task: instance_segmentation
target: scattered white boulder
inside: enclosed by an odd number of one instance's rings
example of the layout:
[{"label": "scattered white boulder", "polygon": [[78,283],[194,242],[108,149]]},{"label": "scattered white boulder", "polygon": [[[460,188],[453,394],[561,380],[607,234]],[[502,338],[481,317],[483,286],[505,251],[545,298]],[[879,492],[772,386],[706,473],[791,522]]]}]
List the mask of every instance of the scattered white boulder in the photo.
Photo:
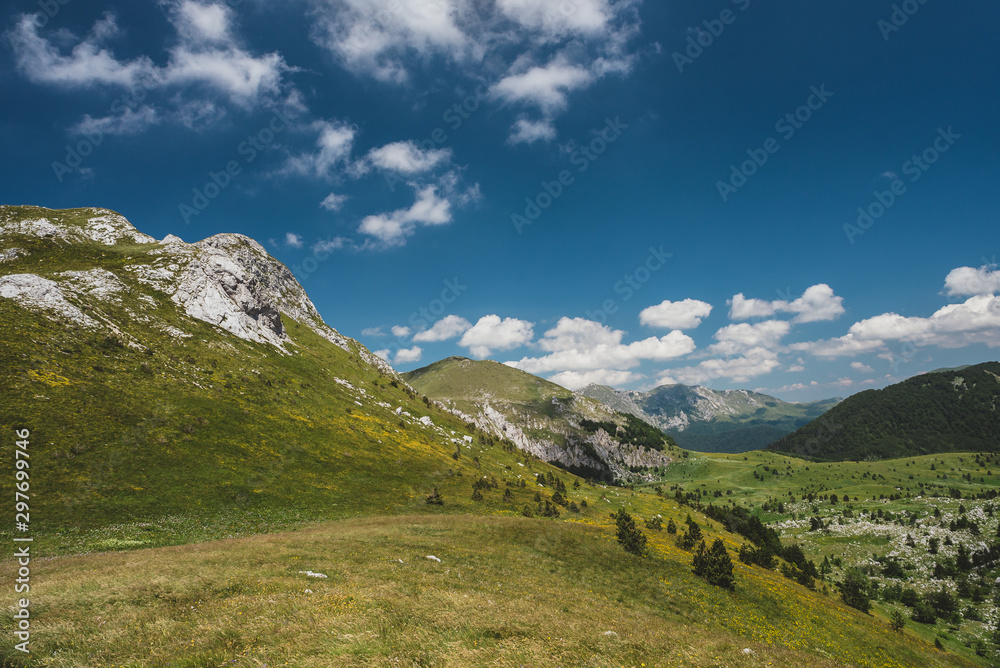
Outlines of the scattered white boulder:
[{"label": "scattered white boulder", "polygon": [[310,577],[325,579],[329,577],[325,574],[311,571],[310,569],[305,571],[299,571],[300,574],[305,574]]},{"label": "scattered white boulder", "polygon": [[441,559],[433,555],[428,555],[425,559],[436,561],[436,562],[441,563]]}]

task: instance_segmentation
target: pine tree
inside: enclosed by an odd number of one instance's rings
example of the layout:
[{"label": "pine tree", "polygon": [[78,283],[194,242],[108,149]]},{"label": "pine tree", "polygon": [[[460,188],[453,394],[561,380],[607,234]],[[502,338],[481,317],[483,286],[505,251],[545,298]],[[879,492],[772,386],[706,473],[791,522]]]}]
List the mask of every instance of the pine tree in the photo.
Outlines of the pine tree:
[{"label": "pine tree", "polygon": [[637,528],[633,519],[624,509],[611,514],[616,523],[616,533],[618,541],[626,551],[640,556],[644,553],[647,541],[647,537]]},{"label": "pine tree", "polygon": [[694,574],[707,580],[710,584],[729,589],[734,589],[735,585],[732,561],[721,539],[716,539],[709,549],[703,539],[700,543],[698,549],[693,558],[693,568]]}]

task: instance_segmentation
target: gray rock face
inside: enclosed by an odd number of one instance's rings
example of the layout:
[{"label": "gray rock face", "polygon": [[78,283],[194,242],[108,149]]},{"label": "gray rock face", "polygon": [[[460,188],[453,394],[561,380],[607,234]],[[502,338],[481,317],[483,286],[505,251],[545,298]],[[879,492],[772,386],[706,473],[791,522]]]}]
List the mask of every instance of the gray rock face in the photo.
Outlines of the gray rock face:
[{"label": "gray rock face", "polygon": [[[289,317],[312,329],[317,334],[382,371],[398,378],[390,365],[326,324],[293,274],[255,241],[240,234],[220,234],[190,245],[170,234],[161,242],[136,230],[123,216],[103,209],[76,210],[68,221],[52,220],[42,214],[33,219],[17,215],[14,207],[1,206],[0,211],[0,245],[6,236],[25,235],[49,239],[58,243],[138,243],[151,245],[118,275],[103,269],[59,273],[58,281],[27,274],[1,278],[2,296],[18,300],[23,306],[39,309],[88,327],[105,327],[117,332],[120,328],[102,318],[100,323],[82,312],[74,302],[87,297],[102,301],[112,300],[127,290],[129,280],[146,284],[167,295],[189,317],[210,323],[242,339],[270,345],[287,354],[293,342],[288,337],[282,317]],[[15,259],[18,249],[0,250],[2,259]],[[56,220],[60,212],[48,212]]]},{"label": "gray rock face", "polygon": [[477,415],[469,416],[440,402],[436,402],[438,406],[454,413],[465,421],[474,423],[479,429],[510,441],[521,450],[529,453],[545,461],[552,462],[568,467],[576,467],[609,472],[615,479],[626,482],[654,481],[655,475],[632,472],[629,467],[651,468],[670,465],[672,458],[657,451],[620,442],[601,429],[582,439],[571,433],[565,433],[566,445],[557,444],[550,440],[536,438],[526,434],[522,428],[510,422],[505,414],[487,402],[482,405]]},{"label": "gray rock face", "polygon": [[0,297],[17,301],[22,307],[41,310],[55,317],[65,319],[75,324],[89,328],[98,328],[98,323],[86,315],[75,305],[69,301],[59,283],[33,274],[17,274],[0,277]]}]

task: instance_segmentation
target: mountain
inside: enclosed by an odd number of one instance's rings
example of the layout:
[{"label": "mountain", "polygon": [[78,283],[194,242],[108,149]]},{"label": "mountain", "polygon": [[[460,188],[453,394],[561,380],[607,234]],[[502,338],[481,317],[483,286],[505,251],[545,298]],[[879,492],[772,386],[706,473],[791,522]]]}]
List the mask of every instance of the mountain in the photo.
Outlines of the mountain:
[{"label": "mountain", "polygon": [[[225,233],[191,244],[171,235],[159,241],[136,230],[122,215],[103,209],[56,210],[4,205],[0,210],[0,426],[8,433],[27,428],[31,433],[32,517],[39,527],[75,532],[98,526],[161,517],[199,517],[195,531],[221,517],[227,529],[355,513],[368,508],[419,508],[432,488],[458,484],[451,472],[473,471],[472,462],[451,457],[458,446],[468,452],[476,435],[462,420],[421,399],[385,361],[326,324],[291,272],[249,237]],[[135,541],[176,540],[177,525]],[[494,450],[496,472],[517,461],[515,456]],[[13,477],[14,462],[11,458],[1,468]]]},{"label": "mountain", "polygon": [[681,447],[695,451],[736,453],[760,449],[821,415],[841,400],[833,399],[808,403],[791,403],[766,395],[746,390],[712,390],[702,386],[663,385],[647,392],[616,390],[607,386],[591,385],[580,391],[583,395],[600,401],[614,410],[629,413],[659,428],[672,437]]},{"label": "mountain", "polygon": [[639,469],[662,467],[670,463],[674,441],[630,414],[610,409],[600,402],[576,394],[560,386],[517,369],[492,361],[475,361],[459,357],[452,357],[402,375],[417,390],[473,423],[482,430],[513,442],[521,449],[587,477],[630,481],[650,478]]},{"label": "mountain", "polygon": [[869,390],[853,395],[812,423],[772,444],[770,450],[828,461],[883,459],[944,452],[1000,451],[1000,362],[988,362],[962,368],[923,374],[879,390]]}]

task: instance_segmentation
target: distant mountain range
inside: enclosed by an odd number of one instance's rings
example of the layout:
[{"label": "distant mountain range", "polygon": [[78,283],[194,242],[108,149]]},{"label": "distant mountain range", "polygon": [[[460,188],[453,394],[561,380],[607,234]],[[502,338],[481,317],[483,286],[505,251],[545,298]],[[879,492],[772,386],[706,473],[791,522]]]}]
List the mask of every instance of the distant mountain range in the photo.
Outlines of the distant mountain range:
[{"label": "distant mountain range", "polygon": [[599,401],[616,410],[629,413],[659,428],[672,437],[681,447],[695,451],[735,453],[765,448],[769,444],[814,420],[842,401],[838,398],[807,403],[789,403],[771,396],[747,390],[712,390],[701,386],[665,385],[646,392],[619,390],[605,386],[592,384],[582,390],[581,394]]},{"label": "distant mountain range", "polygon": [[813,422],[773,443],[768,449],[795,455],[830,461],[896,458],[914,455],[961,451],[1000,451],[1000,361],[922,374],[879,390],[869,390],[853,395]]},{"label": "distant mountain range", "polygon": [[650,478],[645,469],[661,467],[670,463],[676,454],[674,441],[654,427],[625,412],[619,412],[596,400],[587,398],[541,378],[493,361],[475,361],[460,357],[450,357],[420,369],[403,374],[404,379],[415,389],[473,423],[482,430],[513,442],[521,449],[586,477],[631,481]]}]

